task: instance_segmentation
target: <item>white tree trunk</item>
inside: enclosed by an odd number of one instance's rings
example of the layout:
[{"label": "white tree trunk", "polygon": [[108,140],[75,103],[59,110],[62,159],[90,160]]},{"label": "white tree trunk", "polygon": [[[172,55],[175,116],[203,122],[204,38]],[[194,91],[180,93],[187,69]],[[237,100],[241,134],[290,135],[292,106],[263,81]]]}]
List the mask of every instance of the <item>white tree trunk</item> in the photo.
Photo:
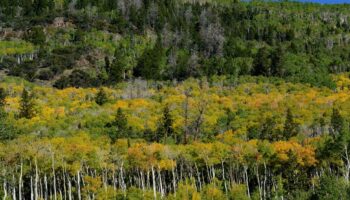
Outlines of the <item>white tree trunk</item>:
[{"label": "white tree trunk", "polygon": [[54,200],[57,200],[57,194],[56,181],[55,166],[54,158],[54,154],[52,154],[52,165],[53,179],[54,193]]},{"label": "white tree trunk", "polygon": [[155,175],[154,168],[152,165],[151,169],[152,171],[152,175],[153,187],[154,199],[156,200],[157,198],[156,190],[156,186]]},{"label": "white tree trunk", "polygon": [[19,190],[19,200],[22,200],[22,184],[23,170],[23,164],[21,160],[20,172],[19,183],[18,182]]},{"label": "white tree trunk", "polygon": [[80,171],[78,171],[77,174],[77,185],[78,195],[78,199],[81,200],[81,196],[80,183]]},{"label": "white tree trunk", "polygon": [[34,190],[35,193],[34,194],[35,200],[38,200],[39,199],[38,194],[38,183],[39,179],[38,170],[37,161],[35,158],[35,175]]},{"label": "white tree trunk", "polygon": [[4,192],[3,200],[6,200],[7,196],[7,186],[6,179],[5,179],[3,184],[3,188]]}]

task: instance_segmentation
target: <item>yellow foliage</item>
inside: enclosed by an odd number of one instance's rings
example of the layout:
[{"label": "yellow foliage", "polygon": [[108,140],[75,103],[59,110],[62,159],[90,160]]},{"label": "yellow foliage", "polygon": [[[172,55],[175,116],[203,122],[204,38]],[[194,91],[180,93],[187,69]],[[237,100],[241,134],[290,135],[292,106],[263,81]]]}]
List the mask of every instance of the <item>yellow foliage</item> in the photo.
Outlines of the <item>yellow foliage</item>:
[{"label": "yellow foliage", "polygon": [[277,155],[277,158],[282,162],[286,162],[295,157],[295,158],[297,162],[300,166],[314,166],[317,162],[317,161],[315,157],[315,150],[313,147],[309,146],[302,146],[298,143],[294,141],[279,141],[272,144],[275,151]]},{"label": "yellow foliage", "polygon": [[118,108],[122,108],[123,109],[128,108],[128,103],[125,101],[120,100],[116,102],[113,106],[113,110],[117,110]]}]

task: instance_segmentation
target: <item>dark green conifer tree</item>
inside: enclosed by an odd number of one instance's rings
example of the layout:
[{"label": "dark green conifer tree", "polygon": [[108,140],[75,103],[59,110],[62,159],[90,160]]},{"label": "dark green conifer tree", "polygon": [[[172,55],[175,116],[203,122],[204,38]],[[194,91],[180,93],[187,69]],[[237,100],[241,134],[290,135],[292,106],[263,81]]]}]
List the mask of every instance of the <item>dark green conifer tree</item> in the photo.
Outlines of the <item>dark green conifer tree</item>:
[{"label": "dark green conifer tree", "polygon": [[287,109],[286,117],[284,125],[283,136],[285,140],[287,140],[292,137],[294,137],[298,134],[299,130],[299,125],[295,122],[294,117],[290,108]]},{"label": "dark green conifer tree", "polygon": [[282,76],[284,75],[284,68],[283,70],[284,64],[284,58],[285,52],[284,48],[280,45],[278,45],[278,47],[274,50],[272,55],[271,58],[271,68],[272,75],[281,77]]},{"label": "dark green conifer tree", "polygon": [[111,64],[109,59],[107,55],[104,60],[105,60],[105,70],[107,74],[110,74],[110,70]]},{"label": "dark green conifer tree", "polygon": [[45,11],[46,8],[47,10],[48,2],[49,4],[48,0],[34,0],[33,3],[33,8],[36,15],[40,15],[44,13],[43,12]]},{"label": "dark green conifer tree", "polygon": [[277,126],[276,117],[274,116],[272,117],[267,117],[263,123],[261,124],[260,131],[259,139],[267,140],[271,141],[275,141],[280,139],[280,136],[278,131],[277,133],[276,126]]},{"label": "dark green conifer tree", "polygon": [[100,88],[97,94],[96,93],[95,101],[97,104],[101,106],[108,102],[108,98],[106,93],[103,88]]},{"label": "dark green conifer tree", "polygon": [[107,124],[107,127],[110,127],[109,136],[113,144],[117,139],[122,138],[129,138],[128,132],[129,130],[127,119],[127,118],[122,109],[120,108],[118,108],[117,113],[115,117],[115,120],[111,123]]},{"label": "dark green conifer tree", "polygon": [[164,69],[165,65],[166,52],[162,45],[160,36],[158,36],[157,42],[153,48],[146,50],[142,56],[138,61],[137,65],[134,71],[134,76],[138,77],[142,77],[147,79],[151,79],[160,80],[162,77],[162,69]]},{"label": "dark green conifer tree", "polygon": [[21,118],[25,118],[30,119],[34,117],[36,113],[35,110],[34,94],[33,93],[31,94],[24,88],[21,96],[20,105],[20,110],[19,117]]},{"label": "dark green conifer tree", "polygon": [[118,83],[123,81],[125,78],[125,68],[126,64],[123,61],[123,54],[121,49],[116,49],[115,52],[114,59],[112,63],[108,69],[107,63],[108,65],[109,63],[110,62],[106,61],[106,69],[109,79],[109,83],[112,84]]},{"label": "dark green conifer tree", "polygon": [[345,125],[344,119],[341,115],[338,109],[337,108],[333,108],[331,119],[331,133],[334,136],[342,132],[344,128],[344,123]]},{"label": "dark green conifer tree", "polygon": [[166,106],[163,111],[162,117],[160,121],[158,126],[157,131],[156,141],[159,142],[163,139],[164,143],[166,143],[168,137],[172,137],[174,135],[173,122],[172,115],[171,117],[169,106]]},{"label": "dark green conifer tree", "polygon": [[46,41],[46,36],[42,27],[38,26],[35,27],[34,27],[28,32],[27,36],[26,36],[29,41],[36,45],[43,45]]},{"label": "dark green conifer tree", "polygon": [[272,64],[270,52],[268,48],[267,47],[263,47],[259,49],[257,54],[255,57],[253,64],[254,70],[253,74],[256,75],[270,76],[272,75],[271,64]]},{"label": "dark green conifer tree", "polygon": [[0,108],[3,108],[5,106],[6,102],[6,96],[7,96],[4,88],[0,88]]}]

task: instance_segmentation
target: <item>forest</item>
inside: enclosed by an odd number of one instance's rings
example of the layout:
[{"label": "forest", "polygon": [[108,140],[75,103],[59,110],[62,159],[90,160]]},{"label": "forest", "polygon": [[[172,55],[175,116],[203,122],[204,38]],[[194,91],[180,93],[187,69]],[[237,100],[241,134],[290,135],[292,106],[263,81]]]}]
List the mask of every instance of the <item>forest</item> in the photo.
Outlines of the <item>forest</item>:
[{"label": "forest", "polygon": [[349,5],[325,5],[290,2],[266,2],[262,1],[242,2],[235,0],[215,0],[211,1],[197,0],[104,0],[100,1],[94,0],[1,0],[0,43],[0,69],[4,70],[8,75],[21,77],[29,81],[53,86],[60,89],[68,87],[92,87],[109,86],[121,82],[138,78],[161,81],[168,80],[182,81],[192,77],[196,78],[226,75],[235,78],[244,75],[279,77],[291,82],[307,83],[316,86],[324,86],[335,88],[329,73],[340,73],[349,71],[349,44],[350,38]]},{"label": "forest", "polygon": [[326,5],[285,1],[195,0],[0,0],[0,197],[4,200],[120,200],[155,199],[180,200],[348,200],[350,196],[350,4]]}]

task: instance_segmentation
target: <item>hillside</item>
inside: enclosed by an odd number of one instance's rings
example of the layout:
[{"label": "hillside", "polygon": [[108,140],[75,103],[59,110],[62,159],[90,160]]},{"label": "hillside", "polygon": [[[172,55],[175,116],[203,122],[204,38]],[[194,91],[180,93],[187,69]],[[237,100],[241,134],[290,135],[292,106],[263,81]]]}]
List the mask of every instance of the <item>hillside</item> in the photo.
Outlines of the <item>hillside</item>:
[{"label": "hillside", "polygon": [[0,197],[5,200],[136,200],[140,199],[195,200],[350,200],[350,5],[323,5],[310,3],[222,0],[0,0]]},{"label": "hillside", "polygon": [[[152,199],[157,198],[176,199],[248,199],[271,198],[306,199],[324,194],[322,184],[340,184],[338,191],[330,191],[333,196],[346,190],[347,186],[333,178],[317,175],[330,167],[338,173],[345,173],[342,155],[348,151],[342,146],[347,139],[350,104],[350,79],[348,74],[333,76],[333,81],[337,84],[336,91],[326,88],[316,88],[308,85],[288,83],[281,79],[242,77],[236,81],[222,77],[217,77],[209,82],[205,79],[190,79],[182,83],[166,82],[150,82],[138,80],[121,84],[114,88],[97,89],[93,88],[68,88],[61,90],[39,86],[17,78],[6,77],[0,85],[1,88],[7,88],[7,93],[5,109],[7,116],[0,122],[9,124],[0,133],[3,142],[1,146],[0,163],[5,173],[1,176],[9,193],[15,190],[26,196],[31,194],[40,197],[58,195],[102,199]],[[30,184],[32,179],[39,181],[34,184],[36,188],[46,179],[50,184],[47,189],[37,189],[41,193],[35,194],[34,186]],[[22,116],[24,112],[33,114],[30,116]],[[317,189],[307,189],[315,184]],[[71,191],[69,186],[80,193]],[[23,184],[20,189],[16,184]],[[23,95],[28,91],[31,95]],[[280,185],[275,186],[274,180]]]},{"label": "hillside", "polygon": [[309,83],[316,86],[334,87],[329,74],[349,71],[349,48],[350,28],[349,21],[350,5],[326,5],[295,3],[274,3],[254,1],[250,3],[231,1],[143,1],[139,0],[127,1],[102,1],[76,0],[72,1],[38,0],[29,3],[25,0],[12,3],[8,0],[2,0],[0,29],[1,69],[6,70],[9,75],[22,77],[28,80],[61,88],[73,86],[86,87],[109,85],[138,77],[150,80],[184,80],[190,77],[225,75],[235,77],[243,75],[258,75],[279,77],[294,82]]}]

